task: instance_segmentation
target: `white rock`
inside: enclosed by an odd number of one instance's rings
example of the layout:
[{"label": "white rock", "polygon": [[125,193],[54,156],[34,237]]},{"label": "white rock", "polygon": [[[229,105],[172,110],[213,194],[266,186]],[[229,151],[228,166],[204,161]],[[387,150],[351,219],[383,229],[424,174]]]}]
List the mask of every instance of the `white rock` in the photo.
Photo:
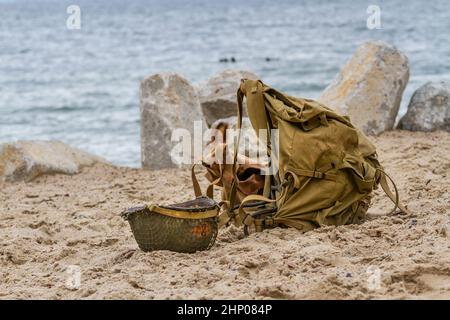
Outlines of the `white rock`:
[{"label": "white rock", "polygon": [[29,181],[38,176],[44,174],[52,174],[56,173],[71,174],[78,173],[82,167],[91,166],[98,162],[107,162],[103,159],[72,147],[60,141],[19,141],[14,143],[7,143],[0,145],[0,180],[13,181],[18,181],[20,180]]},{"label": "white rock", "polygon": [[[236,93],[242,78],[253,79],[258,79],[258,76],[248,71],[232,70],[224,70],[208,80],[205,84],[200,87],[199,93],[202,109],[206,122],[209,126],[217,120],[226,118],[236,115],[236,110],[237,104]],[[246,114],[245,107],[244,109],[244,117]]]},{"label": "white rock", "polygon": [[429,82],[417,89],[414,93],[409,104],[407,112],[402,118],[399,123],[399,128],[414,131],[424,131],[445,130],[450,132],[450,83],[442,81],[440,82]]},{"label": "white rock", "polygon": [[200,122],[203,128],[207,128],[204,122],[199,100],[195,89],[186,79],[175,73],[161,73],[147,77],[141,82],[140,91],[141,133],[141,162],[143,168],[157,169],[175,167],[178,165],[171,155],[173,149],[177,143],[171,141],[172,135],[174,129],[187,129],[193,139],[194,129],[194,121]]},{"label": "white rock", "polygon": [[325,90],[321,95],[318,100],[341,113],[349,116],[353,124],[368,134],[378,134],[384,131],[393,129],[404,89],[409,79],[409,64],[406,56],[393,46],[380,41],[366,43],[360,46],[335,79]]}]

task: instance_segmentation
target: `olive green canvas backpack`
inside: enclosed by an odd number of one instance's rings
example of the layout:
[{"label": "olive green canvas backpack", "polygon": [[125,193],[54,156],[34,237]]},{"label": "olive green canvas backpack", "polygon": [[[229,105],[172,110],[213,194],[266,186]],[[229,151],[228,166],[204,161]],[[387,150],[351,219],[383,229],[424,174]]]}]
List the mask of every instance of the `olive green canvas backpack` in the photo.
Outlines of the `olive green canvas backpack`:
[{"label": "olive green canvas backpack", "polygon": [[[234,161],[232,165],[223,165],[215,175],[212,166],[206,165],[212,184],[224,186],[221,180],[224,170],[230,171],[234,178],[225,194],[222,204],[224,209],[219,219],[222,225],[232,220],[239,224],[244,224],[246,234],[251,227],[257,231],[276,226],[286,226],[305,231],[325,225],[342,225],[362,222],[369,207],[372,192],[379,184],[395,205],[394,211],[398,208],[403,211],[407,210],[399,204],[399,198],[396,186],[383,169],[378,160],[375,147],[362,132],[352,125],[349,118],[341,115],[317,101],[293,97],[280,92],[266,85],[262,81],[243,79],[237,93],[238,107],[238,129],[241,125],[243,98],[246,98],[248,115],[254,129],[258,132],[263,128],[270,135],[270,129],[278,129],[278,145],[271,146],[271,137],[266,137],[268,157],[273,160],[277,157],[278,171],[274,174],[264,176],[264,187],[256,194],[239,196],[239,165],[237,159],[239,142],[234,144]],[[394,187],[394,193],[389,189],[387,178],[391,181]],[[199,188],[197,182],[196,195]]]}]

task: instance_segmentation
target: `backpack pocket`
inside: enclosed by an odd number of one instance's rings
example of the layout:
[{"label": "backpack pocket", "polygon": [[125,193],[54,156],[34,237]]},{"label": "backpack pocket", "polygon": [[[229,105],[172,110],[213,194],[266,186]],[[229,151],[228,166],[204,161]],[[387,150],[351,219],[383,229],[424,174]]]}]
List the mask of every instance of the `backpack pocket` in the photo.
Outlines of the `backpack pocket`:
[{"label": "backpack pocket", "polygon": [[253,194],[261,194],[264,187],[264,183],[265,179],[260,173],[260,168],[250,166],[246,168],[238,168],[238,180],[239,178],[238,187],[238,191],[242,192],[245,196]]},{"label": "backpack pocket", "polygon": [[376,184],[375,178],[376,174],[376,169],[367,162],[364,158],[351,155],[346,155],[343,160],[341,168],[347,171],[350,175],[352,179],[355,184],[357,189],[360,193],[365,194],[370,193],[374,188]]}]

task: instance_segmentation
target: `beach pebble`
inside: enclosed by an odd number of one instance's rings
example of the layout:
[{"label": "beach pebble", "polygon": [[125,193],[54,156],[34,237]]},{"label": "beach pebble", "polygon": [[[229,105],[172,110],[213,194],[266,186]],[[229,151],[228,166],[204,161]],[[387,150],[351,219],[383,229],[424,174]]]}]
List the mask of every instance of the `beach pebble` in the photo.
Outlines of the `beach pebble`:
[{"label": "beach pebble", "polygon": [[376,135],[384,131],[393,129],[404,89],[409,79],[409,67],[408,58],[396,48],[386,43],[379,41],[373,41],[362,44],[342,69],[334,80],[321,95],[318,100],[328,106],[345,115],[349,116],[353,124],[368,134]]},{"label": "beach pebble", "polygon": [[197,93],[193,86],[181,75],[174,73],[160,73],[149,76],[142,81],[140,87],[141,136],[141,162],[143,168],[158,169],[174,167],[179,165],[172,159],[171,153],[178,142],[171,142],[172,132],[176,129],[187,129],[193,138],[194,131],[194,121],[198,121],[204,127],[203,118]]},{"label": "beach pebble", "polygon": [[441,130],[450,131],[450,83],[442,81],[438,82],[428,82],[415,91],[409,103],[407,113],[402,117],[397,128],[414,131],[428,131]]},{"label": "beach pebble", "polygon": [[439,235],[441,235],[443,237],[447,237],[448,235],[448,228],[445,226],[443,226],[437,230]]},{"label": "beach pebble", "polygon": [[96,212],[92,211],[76,211],[71,214],[74,219],[93,219],[95,216]]},{"label": "beach pebble", "polygon": [[85,298],[90,296],[97,292],[97,290],[93,288],[90,288],[82,290],[80,294],[81,296],[81,297]]},{"label": "beach pebble", "polygon": [[[251,72],[238,70],[225,70],[207,80],[207,82],[200,86],[199,95],[201,105],[204,116],[208,126],[211,126],[212,123],[219,119],[235,116],[237,112],[237,102],[236,93],[242,78],[253,79],[258,79],[258,76]],[[245,110],[243,115],[246,115]]]},{"label": "beach pebble", "polygon": [[[79,172],[82,167],[93,165],[100,162],[106,163],[106,160],[79,150],[59,141],[18,141],[13,143],[7,143],[0,145],[0,180],[13,181],[29,181],[43,174],[53,174],[57,173],[70,174],[75,174]],[[29,197],[35,197],[34,194]]]}]

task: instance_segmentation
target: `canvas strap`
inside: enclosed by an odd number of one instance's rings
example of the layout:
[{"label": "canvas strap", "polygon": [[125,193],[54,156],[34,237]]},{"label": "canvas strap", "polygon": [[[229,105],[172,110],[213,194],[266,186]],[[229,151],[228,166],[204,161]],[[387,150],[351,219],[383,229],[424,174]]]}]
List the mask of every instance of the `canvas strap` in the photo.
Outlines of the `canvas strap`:
[{"label": "canvas strap", "polygon": [[[200,185],[196,176],[195,169],[197,163],[192,165],[191,170],[191,178],[193,186],[194,192],[196,198],[201,196],[203,195],[201,189]],[[206,196],[212,199],[214,198],[214,185],[216,185],[222,180],[223,170],[222,166],[220,163],[219,166],[220,173],[219,177],[210,183],[207,188],[206,192]]]},{"label": "canvas strap", "polygon": [[[241,84],[237,91],[237,127],[238,131],[237,140],[234,146],[233,173],[234,177],[230,193],[230,216],[234,216],[234,206],[236,202],[236,196],[238,183],[239,181],[237,175],[237,158],[240,139],[240,130],[242,125],[243,105],[243,99],[246,95],[248,113],[254,129],[264,129],[268,130],[268,119],[264,105],[263,86],[261,82],[256,80],[241,79]],[[271,189],[271,179],[270,175],[265,175],[265,180],[263,193],[266,198],[270,197]],[[267,145],[269,149],[270,137],[268,134],[267,139]]]},{"label": "canvas strap", "polygon": [[265,196],[257,195],[249,195],[243,199],[239,208],[239,214],[244,225],[244,231],[245,235],[249,234],[249,227],[254,226],[256,232],[262,231],[266,228],[275,226],[284,221],[272,216],[277,209],[277,206],[260,210],[252,213],[246,213],[244,209],[249,201],[258,201],[263,203],[275,203],[278,205],[282,205],[286,199],[287,196],[291,193],[293,188],[299,185],[298,177],[290,171],[287,171],[285,181],[282,186],[282,191],[275,199],[271,199]]},{"label": "canvas strap", "polygon": [[300,169],[290,167],[289,170],[299,176],[303,176],[312,178],[329,180],[334,181],[336,181],[337,177],[336,175],[314,170],[315,171],[310,170]]},{"label": "canvas strap", "polygon": [[237,91],[237,129],[238,133],[237,134],[237,138],[234,145],[233,160],[232,173],[233,171],[233,181],[231,187],[229,199],[229,206],[227,212],[229,219],[233,218],[235,214],[234,211],[234,206],[236,202],[237,188],[238,183],[237,170],[237,158],[241,132],[243,107],[243,101],[244,93],[240,87]]},{"label": "canvas strap", "polygon": [[[380,173],[380,184],[382,188],[385,193],[391,200],[394,204],[394,209],[389,213],[392,214],[397,210],[395,209],[399,208],[403,213],[407,214],[411,213],[400,203],[398,190],[396,185],[392,178],[383,170],[379,168],[375,169]],[[391,183],[392,184],[394,189],[394,194],[389,187],[388,182],[388,178]]]},{"label": "canvas strap", "polygon": [[193,164],[191,168],[191,178],[192,180],[195,197],[200,197],[202,194],[201,188],[195,173],[195,168],[197,164]]},{"label": "canvas strap", "polygon": [[[238,185],[237,166],[238,150],[240,142],[243,111],[243,99],[249,89],[253,93],[255,93],[259,90],[259,94],[252,96],[247,103],[249,105],[253,105],[258,103],[264,105],[264,99],[262,93],[262,83],[258,81],[247,81],[243,79],[240,86],[237,91],[237,123],[236,128],[238,132],[234,146],[232,171],[233,173],[233,180],[232,182],[228,201],[222,201],[220,204],[222,208],[222,214],[219,215],[219,225],[226,225],[231,219],[235,217],[235,205],[237,201],[237,189]],[[258,123],[256,124],[251,123],[254,126],[262,126],[262,128],[268,128],[267,117],[263,111],[265,117],[261,117],[262,112],[253,108],[251,112],[256,112],[255,116],[250,118],[257,119]],[[202,195],[201,189],[195,174],[195,168],[196,164],[194,164],[191,169],[191,175],[195,196],[197,197]],[[221,167],[221,175],[207,187],[207,196],[211,198],[213,197],[213,186],[221,181],[223,172]],[[266,175],[265,178],[264,193],[265,197],[270,195],[270,176]],[[247,88],[251,82],[255,84],[252,88]],[[256,97],[260,101],[253,101]]]},{"label": "canvas strap", "polygon": [[[270,132],[271,126],[269,119],[270,118],[265,107],[265,101],[263,87],[263,83],[258,80],[246,80],[242,79],[240,89],[245,94],[247,103],[247,112],[253,128],[256,130],[258,135],[260,129],[266,130],[267,134],[265,138],[268,156],[273,157]],[[266,198],[271,196],[272,175],[265,174],[265,180],[263,194]]]},{"label": "canvas strap", "polygon": [[[254,226],[257,232],[263,231],[264,228],[268,225],[274,225],[275,223],[273,217],[259,219],[255,214],[246,213],[244,210],[245,205],[249,202],[259,201],[265,203],[274,203],[278,200],[268,198],[264,196],[260,195],[249,195],[243,199],[239,207],[239,215],[244,218],[241,219],[244,225],[244,232],[247,237],[249,234],[248,230],[250,226]],[[261,211],[258,212],[261,213]]]}]

